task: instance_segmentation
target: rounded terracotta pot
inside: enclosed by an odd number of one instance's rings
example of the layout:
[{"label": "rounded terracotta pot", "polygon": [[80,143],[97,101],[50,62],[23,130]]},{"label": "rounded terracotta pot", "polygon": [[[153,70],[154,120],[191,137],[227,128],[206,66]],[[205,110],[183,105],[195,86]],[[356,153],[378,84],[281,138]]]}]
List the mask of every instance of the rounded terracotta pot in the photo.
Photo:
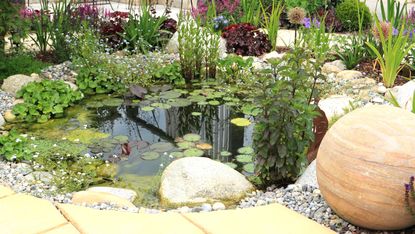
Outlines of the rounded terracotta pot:
[{"label": "rounded terracotta pot", "polygon": [[415,175],[415,114],[409,112],[399,108],[386,106],[371,106],[356,110],[343,117],[331,127],[324,137],[319,149],[317,159],[317,177],[322,195],[332,209],[340,216],[351,223],[366,228],[380,230],[392,230],[403,229],[415,224],[415,219],[406,208],[404,199],[405,191],[404,184],[409,182],[409,177]]}]

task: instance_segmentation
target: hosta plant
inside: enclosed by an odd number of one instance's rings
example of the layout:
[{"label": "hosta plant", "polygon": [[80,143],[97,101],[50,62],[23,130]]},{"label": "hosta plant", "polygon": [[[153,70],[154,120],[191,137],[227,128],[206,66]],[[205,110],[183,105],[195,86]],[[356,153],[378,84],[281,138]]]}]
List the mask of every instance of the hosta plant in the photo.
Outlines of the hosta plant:
[{"label": "hosta plant", "polygon": [[83,96],[81,92],[72,90],[69,85],[62,81],[42,80],[44,81],[30,83],[18,92],[16,96],[18,98],[23,98],[24,102],[14,106],[13,113],[20,119],[29,122],[44,122],[53,117],[63,115],[65,108],[66,108],[82,98]]}]

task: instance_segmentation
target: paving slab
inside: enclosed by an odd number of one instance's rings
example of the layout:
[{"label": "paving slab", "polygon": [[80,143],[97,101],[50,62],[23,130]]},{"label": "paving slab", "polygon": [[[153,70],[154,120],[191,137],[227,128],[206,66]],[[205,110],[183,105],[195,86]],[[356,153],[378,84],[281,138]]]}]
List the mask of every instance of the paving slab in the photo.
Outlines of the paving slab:
[{"label": "paving slab", "polygon": [[80,233],[73,225],[68,223],[62,226],[60,226],[48,231],[40,233],[41,234],[80,234]]},{"label": "paving slab", "polygon": [[14,191],[7,187],[2,185],[0,185],[0,198],[6,197],[14,194]]},{"label": "paving slab", "polygon": [[54,227],[61,226],[68,222],[60,213],[53,204],[48,201],[22,194],[17,194],[0,199],[0,233],[27,234],[36,233],[40,233],[44,231],[53,229]]},{"label": "paving slab", "polygon": [[58,207],[64,215],[81,233],[96,234],[113,234],[117,233],[128,234],[132,233],[171,234],[200,234],[204,232],[185,218],[179,214],[175,213],[147,214],[130,213],[121,211],[114,211],[100,210],[67,204],[59,204]]},{"label": "paving slab", "polygon": [[278,204],[270,205],[252,208],[235,210],[227,210],[214,212],[200,213],[188,213],[183,215],[196,225],[207,233],[216,234],[228,234],[232,233],[245,234],[267,234],[271,233],[292,234],[334,234],[335,232],[311,220],[304,216]]}]

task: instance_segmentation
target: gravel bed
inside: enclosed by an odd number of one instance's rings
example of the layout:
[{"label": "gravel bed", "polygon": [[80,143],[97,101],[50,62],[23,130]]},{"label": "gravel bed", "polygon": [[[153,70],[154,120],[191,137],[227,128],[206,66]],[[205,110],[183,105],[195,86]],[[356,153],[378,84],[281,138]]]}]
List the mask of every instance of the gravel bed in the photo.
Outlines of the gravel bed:
[{"label": "gravel bed", "polygon": [[15,99],[12,95],[4,91],[0,90],[0,113],[3,115],[5,111],[11,109],[13,105],[13,103]]},{"label": "gravel bed", "polygon": [[52,80],[61,80],[70,82],[75,83],[76,72],[73,71],[72,66],[72,62],[68,61],[67,61],[60,64],[50,66],[46,68],[41,71],[41,74],[45,77]]}]

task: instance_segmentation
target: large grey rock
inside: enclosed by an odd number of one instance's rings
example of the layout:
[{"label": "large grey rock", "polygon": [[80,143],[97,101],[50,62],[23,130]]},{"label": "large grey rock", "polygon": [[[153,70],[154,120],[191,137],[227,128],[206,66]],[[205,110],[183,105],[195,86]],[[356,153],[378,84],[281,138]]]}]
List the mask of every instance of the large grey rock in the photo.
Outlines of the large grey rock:
[{"label": "large grey rock", "polygon": [[316,172],[316,160],[313,160],[310,164],[306,169],[303,174],[299,177],[295,183],[296,184],[303,185],[307,185],[319,188],[317,181]]},{"label": "large grey rock", "polygon": [[[414,96],[415,86],[415,81],[412,80],[408,82],[401,86],[397,86],[391,89],[391,93],[394,97],[399,104],[401,108],[403,108],[409,111],[412,111],[412,105]],[[386,97],[390,100],[391,99],[390,94],[390,93],[386,93]]]},{"label": "large grey rock", "polygon": [[353,102],[353,100],[351,97],[339,95],[333,95],[329,97],[320,101],[319,100],[318,106],[319,106],[321,110],[323,110],[326,115],[326,116],[329,121],[334,117],[343,115],[345,111],[344,109],[349,107],[351,102]]},{"label": "large grey rock", "polygon": [[86,191],[99,192],[101,192],[111,194],[132,202],[134,201],[137,196],[137,194],[135,191],[128,189],[119,188],[107,187],[101,187],[97,186],[99,187],[92,187],[87,189]]},{"label": "large grey rock", "polygon": [[18,74],[16,75],[14,75],[7,78],[3,81],[3,86],[2,84],[1,89],[8,93],[9,93],[14,96],[16,96],[16,93],[22,88],[29,83],[32,82],[40,81],[41,79],[37,76],[30,76]]},{"label": "large grey rock", "polygon": [[254,186],[240,173],[226,165],[208,158],[202,157],[189,157],[174,161],[166,168],[162,175],[160,189],[159,191],[162,203],[166,205],[177,206],[188,204],[197,204],[215,201],[235,201],[241,199],[248,192],[254,190]]},{"label": "large grey rock", "polygon": [[[179,45],[178,36],[178,32],[175,32],[172,37],[167,44],[165,48],[165,51],[168,53],[179,53]],[[224,38],[220,37],[219,48],[219,57],[221,57],[222,58],[226,56],[226,41]]]}]

